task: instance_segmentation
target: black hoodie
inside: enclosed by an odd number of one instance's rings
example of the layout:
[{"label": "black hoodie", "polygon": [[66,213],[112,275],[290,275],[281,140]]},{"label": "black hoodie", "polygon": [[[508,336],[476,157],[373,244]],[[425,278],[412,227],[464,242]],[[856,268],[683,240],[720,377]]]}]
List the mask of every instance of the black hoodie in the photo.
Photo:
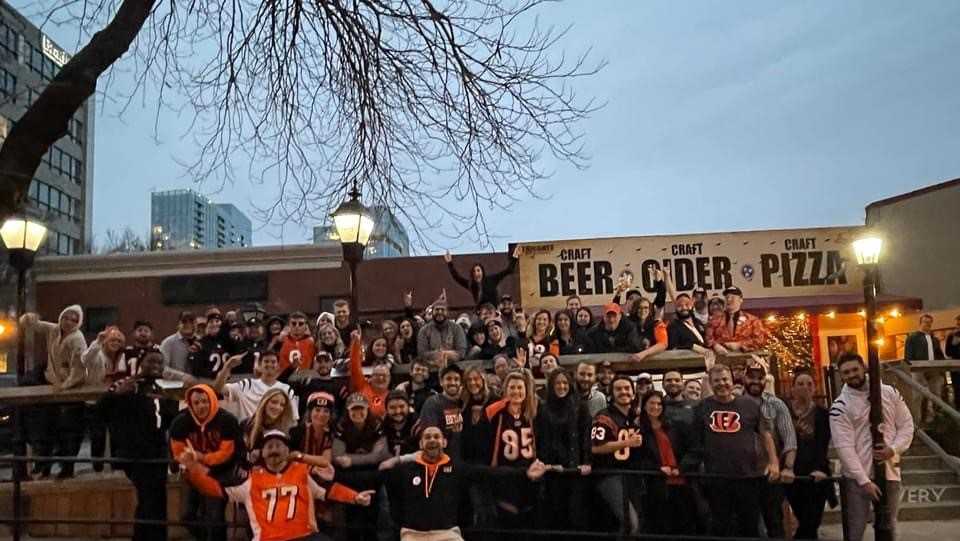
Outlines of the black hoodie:
[{"label": "black hoodie", "polygon": [[[585,405],[581,403],[575,391],[576,384],[572,375],[568,372],[558,369],[550,373],[546,387],[546,400],[541,402],[535,422],[535,431],[537,442],[537,458],[546,464],[560,465],[566,468],[571,468],[590,463],[591,449],[589,440],[591,419]],[[570,382],[570,390],[565,398],[560,398],[556,395],[554,383],[560,373],[565,374]]]}]

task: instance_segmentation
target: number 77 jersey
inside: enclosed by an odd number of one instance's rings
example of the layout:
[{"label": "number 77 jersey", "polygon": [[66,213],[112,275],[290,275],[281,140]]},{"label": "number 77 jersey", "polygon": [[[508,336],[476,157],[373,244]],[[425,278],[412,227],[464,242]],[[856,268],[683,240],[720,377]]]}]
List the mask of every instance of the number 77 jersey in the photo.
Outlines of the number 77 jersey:
[{"label": "number 77 jersey", "polygon": [[[625,440],[634,435],[639,433],[638,418],[634,415],[624,415],[617,407],[612,406],[597,413],[591,429],[591,445],[597,447],[607,443]],[[592,455],[594,467],[612,469],[629,469],[637,467],[639,460],[639,448],[626,447],[613,453]]]},{"label": "number 77 jersey", "polygon": [[[249,516],[254,541],[286,541],[308,536],[317,531],[314,508],[314,499],[323,499],[352,502],[357,493],[336,483],[327,492],[309,476],[309,467],[302,463],[291,463],[282,472],[274,473],[260,466],[254,468],[247,479],[240,485],[222,488],[224,495],[232,501],[243,503]],[[197,484],[198,479],[191,472],[191,482]]]}]

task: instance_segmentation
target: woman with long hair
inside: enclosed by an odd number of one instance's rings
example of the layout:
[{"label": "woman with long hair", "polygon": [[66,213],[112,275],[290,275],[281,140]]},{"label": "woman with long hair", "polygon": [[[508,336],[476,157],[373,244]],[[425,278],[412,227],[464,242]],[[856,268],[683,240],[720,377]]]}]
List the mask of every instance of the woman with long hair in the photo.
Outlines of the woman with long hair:
[{"label": "woman with long hair", "polygon": [[558,310],[554,316],[554,330],[552,334],[549,351],[558,356],[562,355],[581,354],[585,352],[588,340],[584,331],[578,328],[572,318],[570,312],[565,310]]},{"label": "woman with long hair", "polygon": [[580,307],[575,314],[575,323],[578,330],[586,331],[593,327],[594,323],[594,317],[592,311],[586,307]]},{"label": "woman with long hair", "polygon": [[395,321],[388,319],[381,322],[381,332],[383,337],[387,342],[387,348],[397,364],[405,362],[402,357],[402,353],[401,349],[402,343],[399,338],[400,333],[399,328],[399,324]]},{"label": "woman with long hair", "polygon": [[321,391],[310,394],[307,401],[306,413],[301,424],[294,427],[290,430],[291,449],[300,453],[298,458],[304,462],[323,467],[330,466],[333,441],[333,409],[335,402],[334,396],[326,392]]},{"label": "woman with long hair", "polygon": [[669,424],[663,413],[663,393],[655,390],[643,395],[640,405],[639,429],[642,436],[639,464],[642,470],[661,471],[663,476],[646,478],[646,489],[643,494],[644,532],[652,534],[696,534],[696,506],[693,493],[685,478],[681,474],[681,462],[686,451],[681,433]]},{"label": "woman with long hair", "polygon": [[526,337],[533,346],[534,357],[538,357],[548,350],[552,337],[553,328],[552,321],[552,315],[548,310],[542,309],[536,312],[530,322],[529,328]]},{"label": "woman with long hair", "polygon": [[[92,342],[83,354],[81,360],[87,374],[85,382],[88,384],[103,385],[128,376],[136,376],[135,369],[130,373],[131,368],[127,366],[123,351],[125,344],[125,335],[115,326],[109,326],[97,336],[96,340]],[[86,403],[85,410],[91,442],[91,456],[95,458],[101,458],[106,454],[107,428],[103,413],[96,407],[95,403]],[[93,471],[100,472],[104,470],[104,463],[93,463]]]},{"label": "woman with long hair", "polygon": [[[535,427],[538,406],[532,374],[527,370],[520,370],[507,373],[502,385],[504,398],[487,406],[485,416],[491,427],[491,455],[490,465],[494,467],[504,467],[527,468],[537,459]],[[537,493],[525,477],[511,476],[491,479],[492,492],[501,527],[513,529],[523,528],[532,523]]]},{"label": "woman with long hair", "polygon": [[338,331],[334,325],[328,324],[322,324],[318,330],[319,339],[316,344],[318,352],[323,351],[329,354],[334,360],[335,366],[342,364],[347,355],[347,351]]},{"label": "woman with long hair", "polygon": [[453,265],[452,255],[448,252],[443,256],[452,277],[457,283],[469,291],[476,306],[486,303],[497,305],[500,299],[498,288],[500,282],[515,270],[518,260],[518,251],[513,254],[506,268],[496,273],[488,274],[482,264],[478,262],[472,263],[469,278],[462,277]]},{"label": "woman with long hair", "polygon": [[650,355],[665,351],[668,345],[667,328],[662,319],[662,306],[658,306],[642,296],[636,298],[631,308],[631,313],[629,317],[636,326],[644,348],[634,355],[634,360],[641,361]]},{"label": "woman with long hair", "polygon": [[366,351],[364,362],[364,366],[373,366],[383,364],[391,366],[395,363],[394,357],[389,351],[389,345],[387,339],[383,337],[378,337],[372,341]]},{"label": "woman with long hair", "polygon": [[462,457],[465,462],[477,464],[489,464],[490,454],[489,446],[490,442],[489,427],[485,415],[485,409],[497,399],[488,387],[486,375],[481,367],[472,367],[466,371],[463,377],[464,384],[462,393],[463,411],[463,426],[461,434],[461,445]]},{"label": "woman with long hair", "polygon": [[798,446],[793,470],[797,476],[811,476],[815,481],[798,481],[786,486],[786,494],[798,522],[798,527],[795,539],[817,539],[826,501],[833,493],[833,483],[824,480],[830,475],[830,465],[828,457],[828,449],[831,437],[828,411],[812,400],[817,388],[812,375],[809,371],[798,371],[794,377],[791,398],[788,402],[796,433]]},{"label": "woman with long hair", "polygon": [[[548,464],[560,466],[566,469],[579,469],[582,475],[588,475],[591,470],[591,451],[590,440],[591,417],[577,395],[574,377],[567,369],[558,368],[549,373],[546,386],[546,400],[540,404],[535,423],[538,459]],[[545,479],[545,497],[540,509],[550,514],[541,517],[541,523],[558,530],[582,530],[587,524],[583,494],[584,485],[578,477],[555,476]]]},{"label": "woman with long hair", "polygon": [[399,334],[397,340],[399,344],[400,358],[400,363],[410,363],[418,356],[417,345],[417,341],[418,325],[414,318],[402,318],[398,324],[399,330]]},{"label": "woman with long hair", "polygon": [[269,430],[275,430],[289,431],[295,424],[293,408],[288,395],[283,389],[276,388],[265,392],[261,399],[254,415],[244,423],[245,443],[247,448],[252,450],[249,457],[250,464],[255,464],[259,459],[260,440],[265,432]]}]

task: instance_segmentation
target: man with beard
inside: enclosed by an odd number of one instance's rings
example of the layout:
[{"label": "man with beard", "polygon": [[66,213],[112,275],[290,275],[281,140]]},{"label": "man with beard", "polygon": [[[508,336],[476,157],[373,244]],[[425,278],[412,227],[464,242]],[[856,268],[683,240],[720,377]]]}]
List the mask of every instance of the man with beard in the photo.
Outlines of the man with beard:
[{"label": "man with beard", "polygon": [[[612,469],[616,470],[631,469],[639,469],[640,448],[643,442],[634,405],[635,392],[633,383],[628,376],[622,374],[614,376],[611,386],[613,395],[612,404],[596,415],[591,431],[591,438],[594,470]],[[596,485],[598,491],[621,525],[621,531],[634,536],[639,530],[640,510],[638,494],[640,486],[636,476],[605,475],[600,477]],[[624,497],[629,499],[625,504]]]},{"label": "man with beard", "polygon": [[[185,395],[186,408],[173,419],[170,429],[170,440],[171,456],[176,457],[188,449],[193,449],[196,453],[198,462],[208,467],[213,478],[220,480],[233,479],[238,459],[245,454],[242,432],[236,417],[220,408],[216,394],[210,386],[202,384],[189,388]],[[195,490],[189,490],[187,497],[186,510],[183,517],[183,522],[205,522],[221,525],[225,519],[225,505],[221,499],[207,498]],[[202,541],[226,541],[227,529],[219,526],[211,528],[192,526],[188,528],[195,539]]]},{"label": "man with beard", "polygon": [[519,339],[518,331],[513,323],[515,310],[515,306],[512,298],[509,294],[505,294],[500,297],[498,306],[500,319],[503,323],[504,331],[507,335],[515,340]]},{"label": "man with beard", "polygon": [[316,343],[309,330],[306,315],[302,312],[295,312],[290,315],[287,328],[282,333],[281,348],[279,356],[281,375],[281,380],[286,380],[293,371],[301,368],[310,369],[317,351]]},{"label": "man with beard", "polygon": [[447,319],[447,308],[446,301],[441,299],[434,303],[432,313],[432,320],[424,325],[418,333],[418,352],[421,357],[427,360],[437,367],[442,368],[463,358],[466,351],[466,337],[462,328],[454,322]]},{"label": "man with beard", "polygon": [[349,344],[351,339],[351,334],[355,331],[359,330],[359,326],[351,320],[351,314],[349,302],[345,300],[341,299],[334,302],[334,324],[344,344]]},{"label": "man with beard", "polygon": [[261,355],[266,350],[268,346],[265,341],[263,323],[259,318],[254,317],[246,321],[242,342],[235,351],[243,353],[242,362],[235,372],[239,374],[253,374],[258,366]]},{"label": "man with beard", "polygon": [[[779,461],[768,420],[763,417],[760,404],[751,398],[733,395],[733,375],[726,365],[716,364],[707,373],[714,394],[701,402],[695,410],[692,447],[684,458],[684,471],[696,471],[701,462],[706,473],[721,476],[709,481],[707,494],[713,518],[711,535],[718,536],[758,537],[761,484],[765,482],[764,475],[771,483],[779,479]],[[767,455],[766,470],[762,469],[757,452],[758,437]]]},{"label": "man with beard", "polygon": [[[167,459],[166,431],[178,411],[178,400],[164,398],[155,381],[163,375],[164,359],[161,351],[155,350],[146,354],[140,361],[138,375],[115,382],[101,398],[97,405],[104,417],[111,435],[114,457],[124,459]],[[134,486],[137,495],[136,520],[164,521],[167,517],[166,481],[168,465],[161,463],[123,463],[116,466],[123,471]],[[158,541],[167,539],[167,528],[162,525],[135,524],[133,536],[134,541]]]},{"label": "man with beard", "polygon": [[[889,385],[881,384],[882,421],[880,426],[881,442],[874,442],[871,435],[869,387],[863,359],[855,354],[842,356],[837,365],[844,385],[830,410],[830,427],[833,445],[841,462],[841,489],[844,493],[846,523],[844,529],[848,540],[860,541],[871,516],[871,505],[876,505],[883,493],[885,496],[887,525],[874,523],[874,530],[889,530],[892,539],[895,534],[897,510],[900,491],[900,458],[911,446],[914,430],[914,421],[907,406],[897,390]],[[883,462],[886,469],[886,486],[880,487],[871,479],[874,461]]]},{"label": "man with beard", "polygon": [[729,352],[744,352],[755,351],[762,348],[768,340],[768,334],[761,320],[754,315],[741,311],[743,300],[743,293],[737,286],[730,286],[723,291],[725,299],[725,311],[711,317],[707,331],[706,342],[718,354],[723,355]]},{"label": "man with beard", "polygon": [[362,351],[360,331],[354,331],[351,336],[349,367],[350,367],[350,391],[364,396],[367,400],[372,416],[382,420],[386,412],[385,402],[390,386],[391,375],[389,364],[379,364],[373,367],[369,380],[364,376],[362,366]]},{"label": "man with beard", "polygon": [[[308,397],[317,392],[325,392],[333,398],[332,411],[334,418],[338,418],[343,412],[345,400],[349,394],[349,389],[346,381],[342,378],[332,378],[332,371],[334,364],[334,360],[328,352],[321,350],[316,354],[313,364],[314,370],[297,372],[290,379],[288,383],[294,391],[297,396]],[[301,406],[300,416],[305,419],[306,403]]]},{"label": "man with beard", "polygon": [[612,400],[612,390],[611,386],[613,378],[616,374],[610,361],[604,359],[597,367],[597,382],[596,387],[606,398],[608,405]]},{"label": "man with beard", "polygon": [[669,350],[682,349],[691,350],[704,355],[708,350],[705,338],[707,334],[706,329],[699,319],[695,317],[692,308],[693,302],[689,295],[682,293],[675,299],[676,317],[667,327]]},{"label": "man with beard", "polygon": [[[765,370],[762,365],[755,364],[746,368],[745,381],[746,396],[760,403],[762,416],[771,423],[774,442],[781,465],[780,483],[761,483],[761,513],[769,538],[782,538],[784,533],[782,507],[785,495],[782,483],[787,484],[792,483],[795,477],[793,469],[797,448],[796,434],[789,408],[784,402],[772,394],[765,391]],[[764,456],[760,455],[762,465]]]},{"label": "man with beard", "polygon": [[663,377],[663,387],[665,394],[662,400],[664,410],[663,415],[673,427],[686,431],[693,425],[693,412],[696,402],[686,399],[683,394],[684,386],[683,381],[683,377],[679,371],[667,371]]},{"label": "man with beard", "polygon": [[[187,468],[189,482],[207,496],[227,499],[234,502],[243,504],[249,517],[254,540],[287,541],[306,539],[324,539],[324,537],[314,537],[317,532],[314,507],[314,499],[335,501],[369,507],[373,491],[357,492],[342,485],[334,483],[326,488],[320,486],[310,475],[310,465],[292,461],[288,436],[280,430],[270,430],[264,434],[261,454],[263,463],[253,468],[248,478],[241,484],[234,486],[224,486],[208,475],[192,449],[184,452],[176,459]],[[328,476],[332,479],[332,472],[327,471]]]},{"label": "man with beard", "polygon": [[387,413],[383,423],[383,430],[386,437],[388,450],[392,456],[396,456],[415,452],[417,448],[416,442],[413,436],[417,418],[411,411],[406,393],[400,390],[394,390],[388,394],[386,402]]},{"label": "man with beard", "polygon": [[441,372],[440,378],[443,394],[436,395],[427,400],[420,414],[418,425],[418,433],[425,427],[436,426],[441,428],[448,439],[447,453],[455,460],[461,460],[460,439],[460,434],[463,428],[463,402],[461,398],[462,388],[462,370],[456,365],[451,364],[445,367]]},{"label": "man with beard", "polygon": [[229,356],[220,338],[220,332],[222,321],[220,313],[211,311],[206,316],[206,324],[203,337],[200,339],[199,350],[196,355],[191,356],[188,371],[191,375],[197,378],[210,380],[215,379],[218,373],[224,366]]},{"label": "man with beard", "polygon": [[586,362],[582,362],[577,365],[575,377],[578,393],[582,402],[586,407],[591,418],[602,410],[607,407],[607,400],[605,395],[595,388],[596,379],[596,370],[595,366]]},{"label": "man with beard", "polygon": [[429,398],[437,394],[429,382],[430,377],[429,366],[425,360],[418,358],[413,360],[410,369],[410,380],[400,384],[395,388],[404,392],[408,397],[411,409],[418,414],[422,411],[423,406]]},{"label": "man with beard", "polygon": [[693,303],[692,305],[694,318],[704,327],[709,321],[709,313],[707,299],[707,294],[705,288],[701,286],[697,286],[692,290]]},{"label": "man with beard", "polygon": [[420,452],[413,455],[412,460],[403,460],[389,471],[387,485],[394,522],[400,526],[400,541],[417,541],[428,540],[463,541],[457,519],[463,514],[462,505],[469,501],[465,496],[469,486],[489,475],[518,475],[523,471],[531,481],[538,481],[548,468],[537,459],[525,470],[502,468],[491,469],[469,465],[452,458],[443,452],[447,442],[439,426],[427,426],[421,433],[419,442]]}]

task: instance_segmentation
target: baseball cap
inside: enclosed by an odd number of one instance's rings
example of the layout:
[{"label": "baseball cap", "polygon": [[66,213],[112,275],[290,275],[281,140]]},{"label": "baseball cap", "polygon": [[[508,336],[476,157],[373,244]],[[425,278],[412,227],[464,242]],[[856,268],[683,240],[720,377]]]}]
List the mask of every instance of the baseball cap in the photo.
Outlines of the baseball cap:
[{"label": "baseball cap", "polygon": [[500,296],[500,302],[507,301],[511,301],[513,300],[511,295],[507,294],[504,294]]},{"label": "baseball cap", "polygon": [[320,391],[309,394],[307,405],[307,410],[317,407],[323,407],[332,408],[335,401],[333,396],[327,392]]},{"label": "baseball cap", "polygon": [[205,312],[205,317],[208,321],[211,319],[217,319],[222,321],[223,317],[218,309],[210,309]]},{"label": "baseball cap", "polygon": [[692,290],[692,294],[695,295],[706,295],[706,289],[702,286],[697,286]]},{"label": "baseball cap", "polygon": [[403,400],[404,402],[408,402],[409,398],[406,392],[402,389],[394,389],[388,393],[386,398],[385,403],[389,403],[393,400]]},{"label": "baseball cap", "polygon": [[651,374],[646,372],[643,372],[637,376],[637,381],[643,380],[647,380],[652,382],[652,378],[653,379]]},{"label": "baseball cap", "polygon": [[603,310],[604,314],[610,313],[614,313],[621,314],[622,310],[619,304],[610,302],[604,305]]},{"label": "baseball cap", "polygon": [[731,294],[743,297],[743,294],[740,288],[736,286],[729,286],[722,291],[724,296]]},{"label": "baseball cap", "polygon": [[257,326],[262,324],[262,322],[259,318],[255,317],[251,317],[246,321],[246,325],[249,326]]},{"label": "baseball cap", "polygon": [[351,409],[354,407],[362,407],[369,408],[369,403],[366,397],[362,393],[355,392],[348,396],[346,401],[346,405],[347,409]]},{"label": "baseball cap", "polygon": [[604,368],[608,368],[612,369],[614,367],[613,366],[612,362],[608,360],[604,360],[598,364],[599,367]]},{"label": "baseball cap", "polygon": [[275,439],[279,439],[285,442],[289,446],[290,441],[287,433],[281,430],[273,429],[265,432],[261,439],[261,446],[265,445],[268,440]]}]

